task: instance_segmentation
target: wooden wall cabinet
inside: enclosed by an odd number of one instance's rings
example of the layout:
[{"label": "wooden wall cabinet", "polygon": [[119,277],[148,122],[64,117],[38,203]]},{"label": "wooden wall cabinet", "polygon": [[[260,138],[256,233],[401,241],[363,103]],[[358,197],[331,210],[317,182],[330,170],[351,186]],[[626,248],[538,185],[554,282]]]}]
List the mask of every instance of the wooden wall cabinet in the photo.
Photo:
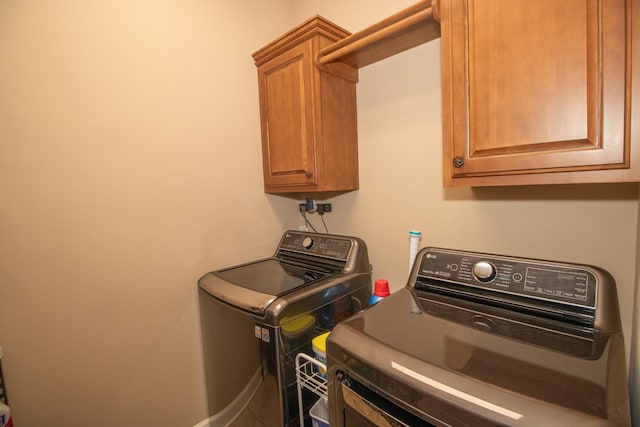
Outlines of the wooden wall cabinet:
[{"label": "wooden wall cabinet", "polygon": [[632,66],[631,0],[440,0],[443,102],[444,184],[450,186],[639,181],[638,153],[640,146],[631,145],[631,75],[637,73],[637,66]]},{"label": "wooden wall cabinet", "polygon": [[262,138],[264,189],[266,193],[287,193],[302,197],[320,197],[322,193],[339,193],[358,189],[358,168],[356,86],[358,75],[358,69],[342,63],[322,65],[317,64],[316,57],[320,50],[348,36],[348,32],[317,15],[253,54],[257,68]]}]

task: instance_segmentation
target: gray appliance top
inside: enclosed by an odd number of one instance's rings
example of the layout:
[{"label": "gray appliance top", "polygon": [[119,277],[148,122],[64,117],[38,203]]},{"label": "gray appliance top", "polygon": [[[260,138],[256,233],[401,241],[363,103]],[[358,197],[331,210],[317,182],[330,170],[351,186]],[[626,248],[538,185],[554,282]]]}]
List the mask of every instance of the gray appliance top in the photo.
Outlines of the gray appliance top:
[{"label": "gray appliance top", "polygon": [[593,267],[426,247],[418,254],[407,287],[338,325],[329,336],[328,347],[329,364],[346,371],[359,380],[372,385],[389,399],[418,411],[418,416],[455,425],[552,425],[606,425],[628,425],[629,405],[626,389],[626,369],[624,346],[613,279],[606,272]]},{"label": "gray appliance top", "polygon": [[608,272],[593,266],[438,248],[425,248],[420,253],[408,285],[416,294],[427,312],[451,319],[490,333],[502,335],[583,358],[598,358],[606,341],[598,338],[607,334],[621,332],[621,327],[615,282]]},{"label": "gray appliance top", "polygon": [[337,276],[361,273],[371,273],[366,246],[362,240],[354,237],[294,231],[287,231],[283,235],[273,256],[248,263],[218,270],[208,273],[199,280],[199,287],[212,296],[237,308],[263,317],[268,307],[276,301],[312,285],[319,285],[325,282],[335,280]]}]

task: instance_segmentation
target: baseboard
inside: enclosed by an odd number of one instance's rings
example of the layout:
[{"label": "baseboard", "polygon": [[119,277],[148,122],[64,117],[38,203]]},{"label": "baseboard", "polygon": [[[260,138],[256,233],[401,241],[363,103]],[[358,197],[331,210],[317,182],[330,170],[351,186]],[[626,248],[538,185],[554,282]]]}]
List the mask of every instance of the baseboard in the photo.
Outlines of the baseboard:
[{"label": "baseboard", "polygon": [[242,391],[232,402],[219,412],[195,425],[194,427],[225,427],[232,423],[235,419],[243,410],[247,405],[257,390],[262,380],[262,374],[260,366],[249,382]]}]

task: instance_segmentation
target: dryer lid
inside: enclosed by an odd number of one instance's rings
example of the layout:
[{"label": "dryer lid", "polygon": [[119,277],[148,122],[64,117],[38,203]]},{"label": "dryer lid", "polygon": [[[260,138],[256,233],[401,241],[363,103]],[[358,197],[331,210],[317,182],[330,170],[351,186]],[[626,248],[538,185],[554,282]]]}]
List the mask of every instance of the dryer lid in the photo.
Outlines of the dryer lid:
[{"label": "dryer lid", "polygon": [[[424,396],[434,396],[451,405],[464,405],[468,411],[482,413],[483,417],[509,420],[510,425],[525,425],[540,412],[560,418],[579,417],[607,419],[622,415],[628,402],[623,399],[624,375],[616,368],[610,372],[609,366],[621,366],[624,372],[624,345],[621,334],[610,336],[606,351],[596,360],[581,358],[491,333],[456,320],[456,316],[465,316],[461,310],[450,306],[448,316],[442,316],[440,312],[424,311],[421,303],[416,301],[411,290],[405,288],[395,292],[377,304],[337,325],[328,338],[328,359],[336,362],[348,359],[348,369],[376,384],[379,389],[398,394],[398,382],[409,383],[411,392],[401,393],[410,405],[429,414],[429,400]],[[508,410],[509,414],[518,416],[517,420],[487,407],[487,402]],[[621,397],[619,402],[622,412],[607,403],[608,395]],[[564,425],[580,425],[568,423],[558,423]],[[546,412],[539,410],[543,405]]]}]

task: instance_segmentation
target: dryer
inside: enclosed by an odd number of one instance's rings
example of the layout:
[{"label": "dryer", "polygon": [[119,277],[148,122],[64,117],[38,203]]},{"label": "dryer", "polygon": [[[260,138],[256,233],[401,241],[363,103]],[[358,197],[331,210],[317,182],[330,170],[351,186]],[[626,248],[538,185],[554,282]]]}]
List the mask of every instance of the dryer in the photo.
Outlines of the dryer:
[{"label": "dryer", "polygon": [[425,248],[419,252],[406,287],[335,328],[327,343],[331,423],[333,427],[377,426],[610,426],[630,426],[630,418],[626,363],[615,282],[610,273],[593,266],[438,248]]}]

